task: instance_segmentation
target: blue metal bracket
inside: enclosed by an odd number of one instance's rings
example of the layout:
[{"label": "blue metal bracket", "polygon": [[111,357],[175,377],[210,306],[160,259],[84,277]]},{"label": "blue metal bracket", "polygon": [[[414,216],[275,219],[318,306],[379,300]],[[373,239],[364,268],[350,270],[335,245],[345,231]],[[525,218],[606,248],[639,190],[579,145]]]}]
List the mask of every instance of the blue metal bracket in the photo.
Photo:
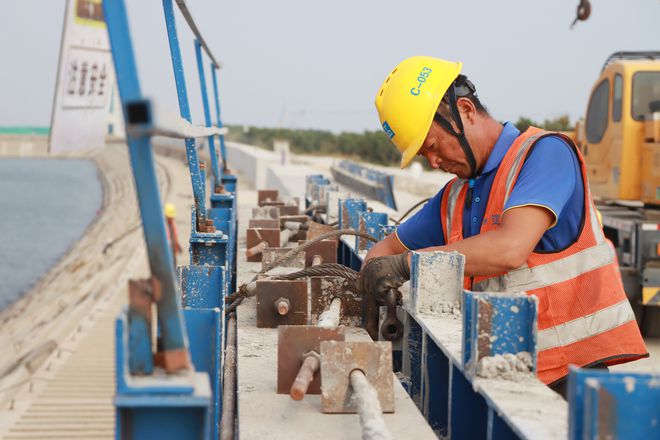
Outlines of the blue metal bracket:
[{"label": "blue metal bracket", "polygon": [[212,308],[224,309],[225,276],[225,268],[219,266],[197,265],[190,265],[188,266],[180,266],[178,269],[181,283],[182,297],[182,303],[184,307],[193,308],[214,309]]},{"label": "blue metal bracket", "polygon": [[125,310],[117,319],[115,328],[116,346],[116,356],[115,361],[117,389],[114,401],[116,409],[115,436],[117,440],[128,438],[161,438],[168,439],[191,438],[210,439],[211,390],[208,374],[191,372],[187,375],[181,376],[162,375],[138,376],[131,375],[128,370],[128,359],[124,356],[128,351],[127,344],[128,318]]},{"label": "blue metal bracket", "polygon": [[[212,416],[210,420],[211,428],[211,438],[215,439],[219,438],[222,407],[222,383],[221,378],[223,369],[222,360],[222,355],[224,351],[224,305],[223,308],[185,308],[184,313],[188,332],[191,336],[190,347],[191,358],[196,370],[208,374],[211,383],[212,397],[211,408]],[[179,438],[189,438],[185,436]]]},{"label": "blue metal bracket", "polygon": [[[199,39],[194,39],[195,49],[201,92],[201,96],[203,105],[205,120],[206,127],[212,127],[210,109],[205,75],[203,62],[202,47]],[[209,148],[209,152],[213,177],[213,183],[212,188],[216,188],[221,186],[221,178],[222,171],[219,167],[215,146],[214,134],[207,137]]]},{"label": "blue metal bracket", "polygon": [[463,318],[463,363],[467,373],[471,376],[476,376],[478,362],[484,357],[525,352],[529,353],[532,363],[532,371],[536,373],[536,333],[537,299],[524,293],[512,294],[499,293],[493,294],[464,291]]},{"label": "blue metal bracket", "polygon": [[622,372],[618,373],[571,367],[568,380],[569,420],[569,440],[612,438],[617,439],[645,439],[660,438],[660,379],[659,375]]},{"label": "blue metal bracket", "polygon": [[306,208],[310,207],[312,203],[318,201],[318,185],[329,185],[330,181],[321,174],[316,175],[310,175],[306,176],[306,191],[305,195],[306,201]]},{"label": "blue metal bracket", "polygon": [[359,227],[359,214],[367,211],[367,202],[363,199],[358,199],[350,198],[352,199],[341,200],[340,204],[339,229],[352,229],[357,231]]},{"label": "blue metal bracket", "polygon": [[[387,225],[388,219],[388,215],[385,213],[369,212],[360,212],[358,218],[358,222],[359,224],[358,231],[367,233],[377,239],[379,238],[381,227]],[[375,243],[369,240],[362,238],[356,236],[356,247],[357,251],[370,250]]]},{"label": "blue metal bracket", "polygon": [[[235,193],[225,193],[221,194],[211,194],[211,208],[208,212],[209,217],[213,220],[217,228],[229,237],[228,260],[231,273],[228,275],[232,292],[236,291],[237,285],[236,271],[237,265],[237,245],[238,239],[237,202]],[[224,174],[225,179],[230,175]]]}]

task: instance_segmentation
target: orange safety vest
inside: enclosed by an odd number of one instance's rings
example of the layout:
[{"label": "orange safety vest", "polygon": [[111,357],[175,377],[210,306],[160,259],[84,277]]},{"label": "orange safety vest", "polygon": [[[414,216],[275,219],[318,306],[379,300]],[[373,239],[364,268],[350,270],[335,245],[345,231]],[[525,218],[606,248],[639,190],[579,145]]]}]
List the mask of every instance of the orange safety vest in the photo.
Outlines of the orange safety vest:
[{"label": "orange safety vest", "polygon": [[[476,291],[499,292],[525,292],[538,298],[537,368],[539,379],[547,385],[567,376],[569,363],[582,367],[600,363],[614,365],[649,356],[635,319],[634,313],[625,294],[613,249],[606,240],[598,220],[588,185],[586,169],[582,155],[571,139],[558,133],[550,133],[531,127],[516,139],[501,162],[493,183],[480,232],[492,231],[499,226],[504,208],[527,156],[536,141],[550,134],[560,136],[572,146],[580,162],[584,189],[584,211],[582,227],[577,240],[565,249],[554,252],[532,252],[523,266],[505,273],[465,278],[465,288]],[[462,240],[463,211],[468,186],[466,180],[455,178],[445,188],[441,205],[441,216],[444,235],[448,244]]]}]

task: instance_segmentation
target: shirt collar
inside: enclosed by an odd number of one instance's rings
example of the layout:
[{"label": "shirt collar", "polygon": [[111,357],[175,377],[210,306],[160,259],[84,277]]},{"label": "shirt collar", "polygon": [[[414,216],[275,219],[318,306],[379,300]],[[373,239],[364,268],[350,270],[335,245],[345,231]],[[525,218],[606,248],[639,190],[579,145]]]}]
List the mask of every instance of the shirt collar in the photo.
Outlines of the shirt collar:
[{"label": "shirt collar", "polygon": [[482,171],[478,177],[489,173],[498,167],[512,144],[520,134],[520,131],[510,122],[506,122],[492,150]]}]

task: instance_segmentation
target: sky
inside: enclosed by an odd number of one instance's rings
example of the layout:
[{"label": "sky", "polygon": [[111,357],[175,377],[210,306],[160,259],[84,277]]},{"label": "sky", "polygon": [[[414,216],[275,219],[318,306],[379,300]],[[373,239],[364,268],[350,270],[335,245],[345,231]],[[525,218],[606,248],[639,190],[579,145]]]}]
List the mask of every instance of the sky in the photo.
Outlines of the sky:
[{"label": "sky", "polygon": [[[402,60],[413,55],[427,55],[463,62],[463,72],[472,79],[484,104],[497,119],[515,121],[522,115],[540,121],[568,113],[573,122],[583,115],[593,85],[607,56],[618,50],[660,50],[660,0],[592,0],[592,17],[570,29],[579,0],[254,0],[250,1],[186,0],[189,7],[210,48],[223,65],[219,75],[223,122],[227,124],[348,131],[379,130],[378,118],[373,104],[376,92],[391,69]],[[64,12],[65,0],[3,1],[0,23],[0,126],[48,126],[50,118]],[[126,0],[143,93],[156,99],[157,106],[172,112],[178,111],[161,0]],[[192,36],[180,14],[178,24],[194,121],[201,124],[203,117]]]}]

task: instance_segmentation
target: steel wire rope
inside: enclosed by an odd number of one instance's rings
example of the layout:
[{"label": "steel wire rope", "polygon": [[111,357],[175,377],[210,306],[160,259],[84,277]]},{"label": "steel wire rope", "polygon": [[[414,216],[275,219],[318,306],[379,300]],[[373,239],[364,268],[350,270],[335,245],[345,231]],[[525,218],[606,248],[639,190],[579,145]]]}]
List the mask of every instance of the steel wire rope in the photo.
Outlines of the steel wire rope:
[{"label": "steel wire rope", "polygon": [[[367,239],[373,242],[379,241],[370,234],[350,229],[341,229],[343,230],[330,231],[304,243],[276,259],[271,264],[267,265],[258,273],[254,276],[250,282],[256,281],[258,276],[289,260],[299,253],[304,251],[318,242],[326,239],[344,235],[352,235]],[[353,281],[357,280],[357,271],[337,263],[328,263],[307,268],[290,274],[274,276],[269,279],[280,280],[295,279],[310,276],[339,276]],[[237,291],[225,297],[225,302],[232,302],[225,308],[225,314],[232,313],[242,302],[244,298],[251,296],[247,289],[247,282],[238,287]]]},{"label": "steel wire rope", "polygon": [[190,29],[199,41],[201,45],[213,63],[217,68],[221,68],[221,64],[217,61],[200,32],[189,10],[185,0],[175,0],[176,3],[180,11],[187,23]]},{"label": "steel wire rope", "polygon": [[410,208],[397,220],[393,219],[389,219],[393,222],[397,225],[398,225],[414,210],[418,207],[427,202],[432,198],[428,197],[421,200],[414,205]]}]

